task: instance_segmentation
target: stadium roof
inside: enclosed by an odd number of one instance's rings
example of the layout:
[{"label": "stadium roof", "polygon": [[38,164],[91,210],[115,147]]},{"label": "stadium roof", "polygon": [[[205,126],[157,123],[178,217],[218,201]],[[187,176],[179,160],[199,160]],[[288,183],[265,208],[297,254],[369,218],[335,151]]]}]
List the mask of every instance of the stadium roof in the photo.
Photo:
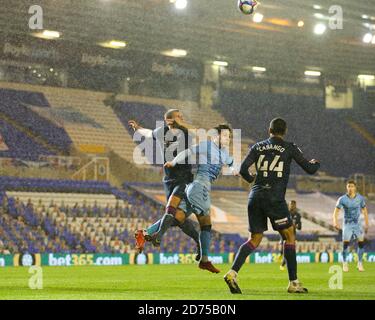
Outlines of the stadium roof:
[{"label": "stadium roof", "polygon": [[[319,22],[328,25],[329,7],[333,1],[323,0],[264,0],[256,11],[263,14],[265,19],[260,23],[253,22],[251,17],[241,14],[236,7],[236,0],[217,0],[213,1],[189,0],[187,8],[183,10],[176,10],[171,0],[59,0],[41,0],[37,2],[44,10],[44,29],[60,31],[62,36],[58,41],[67,40],[91,45],[96,43],[114,40],[127,42],[126,50],[130,49],[158,53],[167,50],[178,49],[187,50],[187,57],[201,61],[210,61],[219,60],[240,66],[259,66],[282,73],[286,71],[302,73],[306,70],[319,70],[327,74],[340,74],[346,76],[355,76],[359,74],[375,74],[375,36],[373,45],[362,41],[365,34],[371,32],[375,35],[375,8],[373,0],[343,0],[336,2],[343,8],[343,30],[328,30],[320,36],[313,33],[314,26]],[[0,14],[0,35],[10,38],[20,35],[31,35],[32,31],[28,27],[30,1],[24,0],[1,1]],[[305,21],[303,27],[296,26],[299,20]]]}]

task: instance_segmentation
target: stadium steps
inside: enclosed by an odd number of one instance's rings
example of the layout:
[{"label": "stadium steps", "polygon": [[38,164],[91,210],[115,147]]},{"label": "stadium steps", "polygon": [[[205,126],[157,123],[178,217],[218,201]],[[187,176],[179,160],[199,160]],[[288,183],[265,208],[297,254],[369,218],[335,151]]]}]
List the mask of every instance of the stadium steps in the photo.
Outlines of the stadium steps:
[{"label": "stadium steps", "polygon": [[134,163],[122,158],[114,152],[110,152],[108,156],[110,160],[110,180],[111,184],[120,187],[124,181],[131,182],[136,182],[143,181],[160,183],[162,177],[161,168],[148,165],[137,166]]},{"label": "stadium steps", "polygon": [[98,146],[103,146],[115,152],[128,161],[133,161],[133,155],[134,145],[132,138],[113,112],[110,107],[106,107],[103,102],[109,93],[88,91],[84,90],[59,88],[35,85],[1,82],[0,84],[1,88],[20,90],[24,90],[43,93],[51,105],[51,108],[59,111],[69,108],[98,123],[103,128],[96,128],[89,124],[63,120],[63,125],[71,138],[76,148],[81,145]]},{"label": "stadium steps", "polygon": [[365,139],[373,146],[375,146],[375,137],[363,127],[359,124],[356,122],[352,120],[347,120],[347,123],[355,130]]},{"label": "stadium steps", "polygon": [[72,207],[76,204],[81,206],[84,204],[93,206],[96,203],[100,207],[105,207],[107,204],[114,207],[117,204],[124,205],[124,201],[116,199],[115,195],[107,194],[96,194],[74,193],[65,193],[43,192],[35,192],[13,191],[7,191],[6,193],[8,197],[12,197],[26,203],[30,200],[32,203],[37,204],[40,202],[42,205],[49,206],[52,202],[59,206],[62,204],[68,205]]},{"label": "stadium steps", "polygon": [[22,170],[18,167],[11,164],[6,162],[8,161],[2,162],[0,161],[1,165],[0,166],[0,176],[24,177],[25,178],[38,178],[42,177],[48,179],[61,179],[65,180],[70,179],[73,172],[73,170],[66,170],[65,168],[47,167],[22,167]]},{"label": "stadium steps", "polygon": [[303,199],[303,195],[299,195],[295,190],[291,189],[287,189],[286,197],[289,199],[292,199],[297,201],[297,205],[301,212],[302,217],[306,220],[310,221],[310,222],[318,225],[332,232],[336,232],[332,225],[330,218],[326,217],[326,215],[318,217],[318,216],[311,213],[310,213],[308,209],[303,206],[305,205],[300,203],[295,199],[302,197]]},{"label": "stadium steps", "polygon": [[[323,228],[332,232],[336,232],[335,228],[333,227],[330,216],[329,218],[325,216],[324,217],[320,217],[311,213],[307,210],[303,208],[303,203],[301,208],[300,206],[300,208],[302,217],[307,220],[320,226]],[[295,190],[289,189],[287,191],[287,197],[290,199],[297,199],[297,193]]]},{"label": "stadium steps", "polygon": [[[222,233],[237,233],[244,237],[248,236],[248,218],[247,211],[248,191],[232,191],[228,190],[224,191],[218,191],[214,190],[212,193],[212,204],[217,207],[226,212],[227,221],[219,222],[214,222],[215,228],[218,231]],[[302,224],[303,228],[302,232],[307,233],[313,233],[318,232],[321,234],[331,234],[330,230],[314,221],[308,219],[303,216],[302,219]],[[294,199],[293,195],[295,191],[288,191],[286,198],[289,200]],[[272,229],[272,227],[269,222],[267,234],[275,233]]]},{"label": "stadium steps", "polygon": [[202,109],[197,106],[186,105],[179,107],[179,108],[187,119],[189,121],[196,127],[206,129],[210,129],[220,124],[227,123],[224,117],[219,113],[214,110],[206,108]]},{"label": "stadium steps", "polygon": [[[247,211],[248,191],[241,191],[237,189],[231,191],[229,188],[226,190],[213,190],[211,194],[212,205],[211,210],[211,216],[214,230],[223,234],[238,234],[242,237],[248,237],[248,218]],[[164,204],[164,193],[161,187],[159,187],[152,185],[137,185],[134,189],[160,204]],[[326,228],[303,217],[302,216],[303,231],[305,234],[319,232],[317,233],[324,235],[331,235],[332,233]],[[294,192],[288,192],[287,200],[295,199],[293,196]],[[268,229],[270,230],[265,233],[267,234],[275,234],[269,222]]]},{"label": "stadium steps", "polygon": [[[202,128],[207,130],[212,128],[218,125],[218,124],[227,123],[226,119],[217,111],[210,108],[200,109],[197,103],[189,101],[185,101],[171,100],[155,98],[136,96],[129,96],[120,94],[116,96],[116,101],[122,101],[139,103],[146,104],[155,105],[164,106],[165,110],[173,108],[178,108],[182,112],[187,123],[194,128]],[[249,145],[254,143],[254,140],[247,138],[246,140],[243,137],[241,147],[241,158],[247,153]],[[236,159],[239,163],[241,159]]]},{"label": "stadium steps", "polygon": [[133,154],[134,144],[129,134],[117,118],[112,109],[104,105],[103,101],[106,97],[106,93],[93,92],[78,90],[60,90],[57,91],[51,90],[45,94],[53,108],[63,108],[70,107],[76,110],[82,114],[100,124],[101,128],[97,128],[86,124],[65,123],[64,126],[71,137],[76,146],[89,145],[95,146],[101,145],[115,152],[128,161],[133,161]]},{"label": "stadium steps", "polygon": [[1,112],[0,113],[0,119],[1,119],[8,123],[18,130],[23,133],[42,146],[48,150],[52,153],[58,155],[63,155],[63,152],[51,145],[46,141],[39,135],[35,134],[31,131],[27,129],[20,124]]}]

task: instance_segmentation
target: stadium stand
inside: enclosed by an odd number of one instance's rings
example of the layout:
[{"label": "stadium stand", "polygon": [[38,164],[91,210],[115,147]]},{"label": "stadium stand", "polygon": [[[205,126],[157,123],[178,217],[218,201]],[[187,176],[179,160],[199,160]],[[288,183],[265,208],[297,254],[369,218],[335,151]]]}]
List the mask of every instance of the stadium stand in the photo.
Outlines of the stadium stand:
[{"label": "stadium stand", "polygon": [[[247,206],[248,192],[240,188],[218,187],[214,187],[211,194],[212,206],[211,215],[215,230],[223,234],[237,234],[244,238],[248,237],[248,230],[245,226],[248,224],[247,211]],[[331,223],[331,214],[334,207],[328,207],[327,213],[324,221],[327,221],[327,225],[323,226],[317,223],[317,218],[315,221],[309,216],[302,217],[303,230],[299,233],[307,235],[312,234],[327,236],[331,236],[337,234],[328,228]],[[141,192],[158,201],[165,203],[162,186],[160,184],[134,183],[131,185]],[[289,189],[287,195],[287,200],[297,199],[295,192]],[[272,226],[269,224],[269,231],[265,232],[268,236],[277,234],[272,230]],[[303,213],[305,210],[304,202],[300,204],[297,200],[298,207]]]},{"label": "stadium stand", "polygon": [[60,113],[64,120],[64,126],[71,137],[75,145],[79,150],[84,152],[88,146],[88,153],[90,153],[90,146],[98,153],[103,153],[107,151],[112,150],[121,157],[129,161],[133,161],[133,150],[134,144],[130,136],[110,107],[106,107],[103,102],[106,97],[105,93],[94,92],[79,90],[55,90],[50,87],[46,95],[54,109]]},{"label": "stadium stand", "polygon": [[4,89],[0,89],[0,97],[1,101],[0,106],[0,113],[3,118],[4,119],[11,123],[15,123],[29,131],[31,136],[35,136],[41,139],[53,149],[68,155],[72,141],[64,129],[60,126],[34,112],[32,108],[50,108],[47,101],[40,92],[33,92]]},{"label": "stadium stand", "polygon": [[[31,114],[35,121],[35,128],[29,132],[36,131],[37,136],[46,137],[47,146],[53,147],[58,146],[57,152],[62,150],[67,151],[67,140],[72,141],[76,149],[83,152],[100,154],[112,150],[121,157],[131,162],[135,161],[133,155],[135,145],[132,139],[133,132],[129,128],[126,122],[130,119],[136,119],[145,127],[154,128],[156,121],[161,121],[166,110],[170,108],[179,108],[183,113],[187,122],[194,127],[208,129],[227,121],[218,111],[208,108],[200,109],[195,103],[133,96],[117,95],[116,107],[105,106],[104,101],[109,98],[107,93],[72,89],[57,88],[42,86],[2,82],[1,86],[5,96],[9,96],[13,103],[19,103],[23,113]],[[50,128],[50,131],[63,130],[61,138],[54,140],[49,133],[38,133],[39,127]],[[245,137],[242,142],[242,156],[246,153],[249,145],[253,140]],[[145,163],[143,155],[138,155],[136,160],[140,163]],[[5,108],[8,114],[9,108]],[[53,145],[49,145],[52,140]]]},{"label": "stadium stand", "polygon": [[[163,121],[166,110],[163,106],[140,103],[134,102],[119,102],[117,106],[113,108],[114,111],[123,125],[128,131],[131,136],[133,136],[134,132],[128,125],[128,120],[136,120],[142,127],[152,129],[156,128],[157,122]],[[153,157],[147,157],[147,161],[150,163],[155,163],[156,153],[159,149],[154,144],[153,153]]]},{"label": "stadium stand", "polygon": [[359,122],[358,123],[374,137],[375,137],[375,118],[373,115],[371,118],[367,118],[366,116],[362,117],[357,117],[359,118],[355,120]]},{"label": "stadium stand", "polygon": [[[375,164],[373,160],[375,156],[375,148],[358,132],[348,125],[346,115],[336,110],[326,110],[321,97],[302,96],[271,93],[245,93],[233,90],[224,92],[221,97],[221,103],[214,107],[221,111],[227,120],[241,128],[244,135],[256,139],[267,138],[267,129],[265,125],[274,117],[281,116],[286,119],[289,125],[288,138],[298,144],[308,156],[318,157],[322,164],[321,170],[335,176],[348,176],[354,172],[371,173],[375,170]],[[360,155],[370,152],[371,156],[364,157]],[[300,169],[296,173],[302,173]]]},{"label": "stadium stand", "polygon": [[360,119],[356,120],[347,120],[347,123],[355,130],[360,134],[361,134],[363,138],[367,140],[371,145],[375,146],[375,135],[371,132],[375,131],[373,127],[375,126],[372,123],[371,119],[365,120]]},{"label": "stadium stand", "polygon": [[120,102],[118,107],[114,108],[116,113],[122,123],[128,130],[130,134],[133,134],[133,130],[128,126],[128,121],[136,119],[136,120],[142,127],[147,128],[154,129],[156,125],[156,121],[163,121],[166,110],[164,106],[147,104],[132,102]]},{"label": "stadium stand", "polygon": [[[107,93],[73,89],[56,88],[42,86],[1,82],[2,92],[11,92],[14,98],[14,92],[20,92],[21,97],[24,92],[28,92],[28,98],[21,101],[33,102],[33,114],[37,117],[51,123],[57,123],[63,127],[78,150],[83,152],[100,154],[112,150],[121,157],[131,162],[135,161],[133,155],[135,145],[132,139],[133,133],[126,122],[131,119],[137,119],[143,127],[154,128],[156,121],[161,121],[167,108],[179,108],[183,111],[187,121],[197,127],[210,128],[225,121],[217,111],[200,111],[195,103],[186,103],[182,106],[180,101],[148,98],[133,96],[118,95],[116,107],[112,108],[104,103],[108,97]],[[141,154],[137,160],[140,164],[145,161]],[[38,105],[31,97],[37,101],[41,100]],[[243,149],[246,150],[247,144]]]},{"label": "stadium stand", "polygon": [[[134,249],[134,242],[133,231],[155,221],[164,212],[162,206],[131,189],[119,190],[104,182],[88,181],[29,179],[19,179],[8,177],[0,177],[0,183],[1,187],[0,200],[2,211],[0,233],[2,241],[0,248],[4,251],[14,253],[21,252],[38,253],[51,252],[93,252],[122,253],[129,252]],[[196,249],[192,242],[175,229],[168,232],[161,248],[156,250],[150,247],[150,251],[175,252],[190,252]]]},{"label": "stadium stand", "polygon": [[[1,215],[0,234],[1,238],[0,247],[0,253],[34,253],[67,252],[71,253],[90,252],[119,253],[132,253],[134,248],[133,231],[139,228],[143,228],[158,219],[164,211],[164,207],[158,202],[129,186],[122,189],[118,189],[105,182],[85,181],[30,179],[19,179],[7,177],[1,177],[0,205]],[[194,253],[196,249],[194,242],[188,238],[177,228],[169,230],[163,240],[161,247],[156,249],[150,246],[146,247],[146,252]],[[212,253],[234,252],[244,239],[236,231],[235,227],[227,232],[219,232],[220,227],[219,223],[214,223],[215,230],[211,247]],[[324,245],[324,250],[337,250],[338,246],[332,234],[328,241],[320,242],[318,237],[300,236],[298,250],[302,252],[312,250],[319,250]],[[279,248],[275,238],[268,235],[260,249],[278,253]],[[214,200],[224,196],[223,191],[215,191]],[[305,226],[308,230],[312,224],[304,219]],[[319,230],[319,226],[315,225],[313,230]],[[243,227],[245,221],[241,221]],[[323,231],[320,236],[324,235]]]},{"label": "stadium stand", "polygon": [[11,103],[19,103],[24,105],[28,105],[48,108],[50,105],[44,95],[40,92],[35,92],[23,90],[1,89],[0,90],[0,94],[2,98],[2,102]]},{"label": "stadium stand", "polygon": [[[106,107],[103,102],[108,94],[101,92],[97,92],[32,85],[2,82],[1,86],[4,92],[22,92],[26,91],[38,96],[42,95],[44,103],[44,108],[32,108],[38,113],[31,111],[35,116],[48,123],[57,123],[62,126],[77,150],[89,154],[100,154],[113,150],[121,157],[129,161],[133,161],[133,150],[134,144],[129,134],[110,107]],[[61,134],[65,137],[65,133]]]},{"label": "stadium stand", "polygon": [[[216,109],[199,109],[196,104],[187,103],[182,106],[176,101],[118,95],[112,106],[105,106],[106,93],[6,83],[2,83],[0,110],[0,132],[4,146],[0,152],[0,157],[38,161],[39,157],[69,152],[72,144],[83,153],[102,153],[112,150],[124,159],[133,162],[133,149],[132,132],[127,124],[128,120],[135,119],[144,127],[154,128],[156,121],[162,119],[167,108],[178,107],[183,113],[187,122],[194,126],[207,129],[224,122],[236,123],[247,137],[243,142],[242,155],[253,141],[267,135],[265,125],[272,117],[282,115],[290,122],[289,137],[297,142],[301,141],[308,154],[320,156],[326,172],[341,175],[372,167],[368,157],[356,157],[365,150],[372,152],[369,141],[357,127],[350,126],[349,121],[353,121],[371,135],[373,131],[372,122],[357,114],[323,110],[317,114],[313,108],[322,104],[321,98],[280,95],[271,99],[266,95],[256,94],[256,106],[248,95],[229,94]],[[0,231],[0,252],[123,252],[131,252],[134,247],[133,231],[142,228],[160,218],[164,210],[163,204],[151,195],[126,185],[121,189],[112,187],[108,182],[35,179],[0,177],[2,213]],[[247,225],[246,203],[247,193],[241,189],[218,189],[213,190],[213,218],[215,230],[211,251],[215,253],[235,251],[247,235],[247,230],[242,226]],[[303,194],[288,190],[288,199],[295,199],[303,214],[303,231],[299,236],[298,251],[324,250],[339,250],[331,228],[331,215],[336,199],[321,193]],[[166,235],[160,249],[146,248],[150,252],[195,252],[195,244],[177,229],[171,229]],[[261,249],[278,253],[277,234],[269,231]],[[333,143],[339,134],[345,149],[350,147],[353,152],[349,157],[342,156],[339,146]],[[336,162],[326,163],[327,152],[338,154]],[[238,102],[238,112],[227,112],[226,104],[233,106],[233,100]],[[323,125],[330,129],[333,133],[329,138],[318,130]],[[305,132],[304,137],[294,136],[294,132]],[[375,219],[371,214],[370,223],[375,225]],[[330,241],[321,242],[320,236]],[[31,119],[26,126],[26,118]]]},{"label": "stadium stand", "polygon": [[[176,106],[171,106],[167,107],[164,105],[158,105],[142,102],[126,102],[122,101],[114,110],[123,124],[128,129],[129,134],[133,135],[133,131],[129,128],[128,123],[129,120],[136,120],[143,128],[155,128],[156,122],[162,120],[167,109],[171,107],[174,108],[178,108],[183,114],[185,121],[194,128],[202,128],[207,130],[211,129],[219,124],[227,123],[224,117],[218,112],[210,108],[201,109],[195,105],[176,103]],[[241,160],[241,155],[246,154],[249,144],[254,141],[250,139],[243,139],[241,146],[241,153],[238,158],[234,159],[239,163]],[[153,154],[155,155],[158,149],[155,149]],[[152,159],[148,159],[149,162],[152,162]]]},{"label": "stadium stand", "polygon": [[[238,233],[245,237],[249,234],[247,229],[243,227],[247,225],[247,202],[248,194],[246,191],[232,190],[215,190],[212,194],[212,200],[214,205],[220,208],[228,214],[228,221],[226,222],[217,223],[216,228],[221,232],[231,232]],[[302,217],[303,230],[298,233],[305,234],[309,234],[332,235],[332,231],[312,221]],[[272,227],[269,223],[267,234],[274,234]],[[298,208],[302,211],[306,210],[297,200]],[[288,200],[296,199],[288,194],[287,199]]]},{"label": "stadium stand", "polygon": [[2,142],[3,146],[0,151],[0,157],[30,160],[33,161],[38,160],[40,155],[53,155],[54,153],[38,143],[33,139],[25,133],[19,130],[12,125],[1,119],[0,120],[0,133],[2,138]]}]

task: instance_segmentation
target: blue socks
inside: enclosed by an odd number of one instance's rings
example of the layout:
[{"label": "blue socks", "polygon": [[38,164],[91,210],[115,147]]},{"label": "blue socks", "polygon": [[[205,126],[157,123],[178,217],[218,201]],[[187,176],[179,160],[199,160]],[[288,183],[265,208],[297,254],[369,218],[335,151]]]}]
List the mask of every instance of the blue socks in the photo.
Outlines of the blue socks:
[{"label": "blue socks", "polygon": [[362,263],[364,251],[364,243],[362,242],[358,242],[358,248],[357,252],[358,256],[358,262]]},{"label": "blue socks", "polygon": [[201,231],[200,234],[201,252],[202,259],[208,258],[209,251],[211,239],[211,232],[207,231]]},{"label": "blue socks", "polygon": [[[180,225],[179,226],[183,232],[191,238],[199,245],[200,237],[200,236],[194,225],[192,221],[188,219],[186,219],[184,223]],[[162,219],[159,219],[159,220],[147,228],[146,231],[148,235],[151,235],[159,231],[162,221]],[[171,226],[173,227],[178,225],[177,219],[173,222]]]},{"label": "blue socks", "polygon": [[349,250],[349,244],[348,242],[344,242],[343,245],[343,253],[342,251],[343,258],[343,262],[347,262],[348,250],[349,252],[348,248]]},{"label": "blue socks", "polygon": [[189,219],[186,219],[184,223],[180,225],[179,226],[183,232],[191,238],[199,245],[200,237],[200,235],[196,229],[193,222]]},{"label": "blue socks", "polygon": [[[362,263],[363,261],[363,256],[365,251],[364,247],[364,243],[362,242],[358,242],[357,255],[358,253],[358,262]],[[342,254],[343,258],[343,262],[347,262],[347,258],[349,253],[349,242],[344,242],[343,245],[343,250]]]},{"label": "blue socks", "polygon": [[148,235],[151,235],[155,233],[159,230],[161,222],[161,219],[160,219],[152,225],[146,229]]}]

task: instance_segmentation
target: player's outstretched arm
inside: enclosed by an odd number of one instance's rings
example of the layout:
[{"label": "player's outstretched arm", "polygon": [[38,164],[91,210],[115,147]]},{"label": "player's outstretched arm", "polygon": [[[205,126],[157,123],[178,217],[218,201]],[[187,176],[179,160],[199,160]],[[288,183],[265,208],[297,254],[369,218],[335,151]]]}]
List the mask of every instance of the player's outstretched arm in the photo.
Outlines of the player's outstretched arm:
[{"label": "player's outstretched arm", "polygon": [[254,181],[255,177],[249,173],[249,169],[251,166],[251,165],[255,163],[255,156],[256,158],[255,152],[256,152],[253,146],[252,148],[250,148],[248,153],[247,155],[241,164],[239,173],[243,179],[249,183],[251,183]]},{"label": "player's outstretched arm", "polygon": [[302,228],[302,222],[301,215],[298,213],[297,212],[298,216],[297,222],[296,224],[296,228],[297,230],[301,230]]},{"label": "player's outstretched arm", "polygon": [[130,120],[129,119],[128,124],[133,130],[138,132],[138,133],[147,138],[152,138],[153,136],[153,131],[150,129],[146,129],[142,127],[134,120]]},{"label": "player's outstretched arm", "polygon": [[293,158],[297,163],[306,173],[310,174],[314,174],[318,171],[320,167],[320,163],[316,160],[315,159],[308,161],[303,155],[302,151],[295,145],[293,145]]},{"label": "player's outstretched arm", "polygon": [[240,176],[240,174],[238,170],[239,169],[237,169],[232,165],[233,166],[228,166],[230,170],[230,172],[231,172],[233,176]]},{"label": "player's outstretched arm", "polygon": [[333,217],[333,225],[336,230],[340,230],[340,227],[338,223],[338,218],[340,211],[340,209],[336,207],[334,210]]},{"label": "player's outstretched arm", "polygon": [[191,149],[186,149],[178,154],[172,161],[169,161],[164,164],[164,167],[170,168],[175,166],[178,164],[184,164],[186,159],[190,157],[193,153]]},{"label": "player's outstretched arm", "polygon": [[362,214],[363,214],[365,226],[365,233],[367,233],[369,226],[368,212],[365,199],[362,195],[361,197],[361,201],[360,205]]},{"label": "player's outstretched arm", "polygon": [[174,119],[166,119],[165,121],[167,126],[171,126],[178,129],[187,130],[193,130],[197,129],[197,128],[186,122],[182,120],[178,120],[178,121]]},{"label": "player's outstretched arm", "polygon": [[365,227],[365,232],[367,233],[369,226],[368,210],[367,207],[363,207],[361,210],[364,217]]},{"label": "player's outstretched arm", "polygon": [[233,157],[232,157],[227,153],[225,153],[224,156],[223,161],[225,165],[229,168],[232,175],[235,176],[240,176],[239,171],[238,165],[236,164],[235,163]]},{"label": "player's outstretched arm", "polygon": [[129,126],[135,131],[142,128],[135,120],[129,120],[128,123]]}]

